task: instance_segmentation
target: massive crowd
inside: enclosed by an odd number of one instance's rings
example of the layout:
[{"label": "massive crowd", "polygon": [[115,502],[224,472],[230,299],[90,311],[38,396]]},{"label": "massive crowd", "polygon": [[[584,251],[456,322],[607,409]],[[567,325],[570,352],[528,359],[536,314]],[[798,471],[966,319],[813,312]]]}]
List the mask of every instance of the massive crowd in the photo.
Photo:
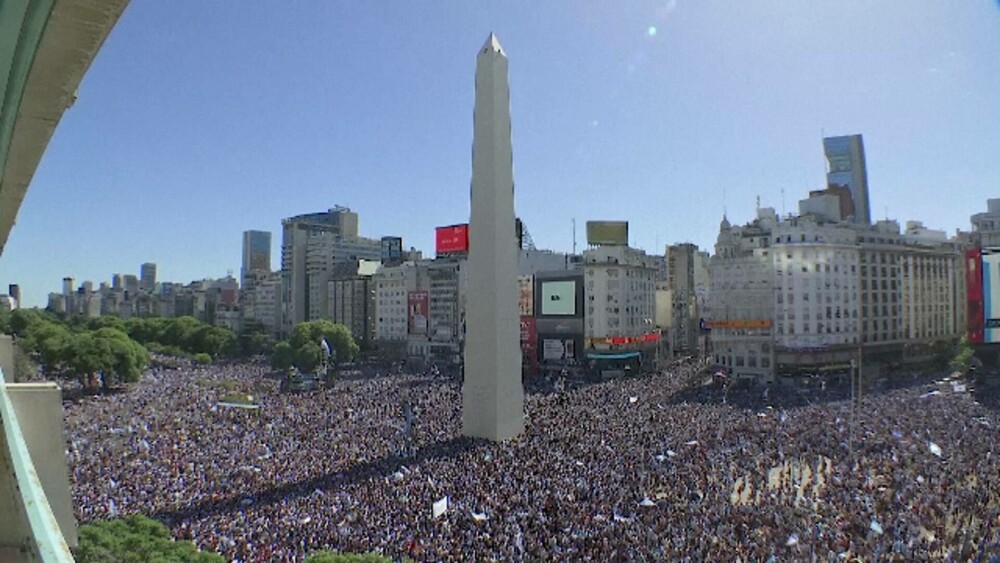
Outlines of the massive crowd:
[{"label": "massive crowd", "polygon": [[[526,428],[521,437],[499,444],[461,438],[461,392],[456,382],[445,375],[370,368],[344,377],[330,388],[306,394],[282,394],[263,365],[235,364],[153,370],[128,392],[66,403],[75,512],[82,523],[137,512],[161,519],[179,536],[239,561],[293,561],[314,550],[370,551],[422,561],[538,560],[583,561],[646,560],[690,561],[843,560],[961,560],[1000,553],[1000,418],[959,387],[930,381],[867,395],[852,417],[849,401],[828,390],[799,391],[791,401],[785,390],[689,388],[698,366],[685,364],[658,375],[632,377],[584,386],[534,385],[526,400]],[[221,407],[216,402],[234,389],[253,395],[259,409]],[[446,497],[447,510],[435,518],[431,505]]]}]

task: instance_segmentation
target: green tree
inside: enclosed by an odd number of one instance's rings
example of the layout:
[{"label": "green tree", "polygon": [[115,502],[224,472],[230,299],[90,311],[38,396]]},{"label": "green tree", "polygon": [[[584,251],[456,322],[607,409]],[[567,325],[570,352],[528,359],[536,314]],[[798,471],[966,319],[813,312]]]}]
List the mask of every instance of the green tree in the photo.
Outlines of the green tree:
[{"label": "green tree", "polygon": [[75,335],[67,351],[68,357],[67,366],[71,374],[77,378],[85,390],[92,392],[96,392],[98,388],[97,379],[97,374],[104,371],[110,370],[113,363],[113,356],[107,342],[95,338],[94,333],[86,332]]},{"label": "green tree", "polygon": [[82,526],[79,530],[79,547],[75,554],[77,561],[81,563],[113,562],[130,563],[159,562],[224,563],[225,559],[219,554],[199,551],[193,543],[188,541],[176,541],[172,539],[168,530],[162,523],[140,515],[133,515],[121,519],[99,522]]},{"label": "green tree", "polygon": [[10,324],[10,330],[19,337],[25,336],[27,330],[32,326],[46,320],[41,312],[35,309],[17,309],[11,313]]},{"label": "green tree", "polygon": [[954,352],[953,356],[949,362],[950,369],[960,372],[964,375],[969,369],[970,363],[974,355],[974,351],[968,341],[967,336],[963,335],[954,348]]},{"label": "green tree", "polygon": [[312,342],[318,344],[325,338],[329,344],[335,358],[340,362],[350,362],[358,357],[360,350],[351,333],[349,328],[342,324],[338,324],[327,320],[317,320],[298,324],[293,331],[289,341],[293,349],[298,350],[307,342]]},{"label": "green tree", "polygon": [[101,384],[105,390],[120,383],[137,381],[148,362],[148,352],[144,347],[130,338],[122,331],[111,328],[103,328],[96,331],[79,333],[73,336],[71,343],[67,349],[67,365],[72,375],[78,378],[85,389],[95,393],[98,389],[97,374],[103,375]]},{"label": "green tree", "polygon": [[392,563],[392,559],[371,552],[362,554],[348,553],[337,553],[329,551],[314,552],[305,558],[304,563]]},{"label": "green tree", "polygon": [[142,345],[132,339],[123,331],[113,328],[102,328],[93,333],[95,339],[99,342],[99,346],[104,347],[110,352],[110,365],[103,370],[103,381],[105,389],[115,384],[138,381],[144,368],[148,362],[148,352]]},{"label": "green tree", "polygon": [[38,374],[37,367],[20,346],[15,345],[14,350],[14,382],[22,382],[29,381]]},{"label": "green tree", "polygon": [[237,344],[238,354],[244,357],[249,357],[269,352],[273,345],[272,340],[267,331],[265,326],[261,322],[254,320],[247,320],[243,325],[237,337]]},{"label": "green tree", "polygon": [[99,317],[92,318],[87,321],[86,328],[90,330],[98,330],[104,328],[112,328],[117,329],[127,334],[129,333],[126,322],[118,316],[101,316]]},{"label": "green tree", "polygon": [[176,346],[186,350],[193,344],[197,332],[202,325],[198,320],[190,316],[182,316],[170,320],[159,341],[162,344],[169,346]]},{"label": "green tree", "polygon": [[274,369],[283,370],[292,366],[295,361],[295,351],[288,342],[283,341],[275,345],[271,360],[272,366]]},{"label": "green tree", "polygon": [[193,356],[193,361],[198,364],[203,365],[208,365],[212,363],[212,358],[209,354],[201,352],[203,353],[198,353]]},{"label": "green tree", "polygon": [[313,372],[323,362],[323,352],[320,346],[313,342],[307,342],[295,351],[295,364],[302,372]]},{"label": "green tree", "polygon": [[64,325],[46,321],[42,321],[29,329],[29,335],[26,339],[28,343],[38,354],[41,365],[46,374],[52,375],[57,372],[60,366],[67,358],[67,351],[72,340],[72,334]]}]

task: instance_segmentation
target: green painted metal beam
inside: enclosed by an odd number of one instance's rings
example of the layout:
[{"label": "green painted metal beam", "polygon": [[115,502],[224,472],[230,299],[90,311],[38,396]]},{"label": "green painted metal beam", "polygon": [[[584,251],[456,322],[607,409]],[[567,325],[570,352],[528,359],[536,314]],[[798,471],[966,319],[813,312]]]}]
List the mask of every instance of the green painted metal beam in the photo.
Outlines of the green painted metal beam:
[{"label": "green painted metal beam", "polygon": [[15,124],[29,74],[54,5],[56,0],[0,0],[0,91],[4,94],[0,106],[0,184],[2,184]]}]

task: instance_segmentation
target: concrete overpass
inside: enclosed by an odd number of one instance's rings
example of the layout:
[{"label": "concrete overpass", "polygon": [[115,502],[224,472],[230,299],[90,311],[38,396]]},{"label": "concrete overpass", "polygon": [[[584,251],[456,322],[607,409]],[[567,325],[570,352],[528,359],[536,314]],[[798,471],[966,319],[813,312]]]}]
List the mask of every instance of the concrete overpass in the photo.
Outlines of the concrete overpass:
[{"label": "concrete overpass", "polygon": [[[45,150],[64,112],[75,102],[78,85],[127,5],[129,0],[0,0],[0,181],[0,255],[6,245],[20,207]],[[13,351],[9,335],[0,336],[0,513],[0,561],[73,561],[70,548],[76,545],[76,524],[73,518],[65,453],[61,392],[54,383],[32,384],[10,383],[13,373]]]}]

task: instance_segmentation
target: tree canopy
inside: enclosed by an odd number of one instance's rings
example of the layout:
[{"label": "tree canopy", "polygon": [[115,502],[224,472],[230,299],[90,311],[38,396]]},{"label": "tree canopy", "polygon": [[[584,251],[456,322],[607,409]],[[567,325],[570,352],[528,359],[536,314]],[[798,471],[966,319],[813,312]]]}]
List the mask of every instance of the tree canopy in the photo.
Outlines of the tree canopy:
[{"label": "tree canopy", "polygon": [[219,554],[201,551],[190,541],[176,541],[172,539],[166,525],[141,515],[132,515],[121,519],[99,522],[82,526],[79,530],[80,545],[75,554],[76,560],[81,563],[113,562],[130,563],[161,562],[222,563],[226,560]]},{"label": "tree canopy", "polygon": [[350,362],[357,358],[360,352],[360,348],[354,339],[349,328],[342,324],[334,323],[328,320],[318,320],[298,324],[293,331],[289,341],[292,348],[298,350],[309,341],[318,345],[325,338],[330,345],[332,354],[335,360],[339,362]]}]

